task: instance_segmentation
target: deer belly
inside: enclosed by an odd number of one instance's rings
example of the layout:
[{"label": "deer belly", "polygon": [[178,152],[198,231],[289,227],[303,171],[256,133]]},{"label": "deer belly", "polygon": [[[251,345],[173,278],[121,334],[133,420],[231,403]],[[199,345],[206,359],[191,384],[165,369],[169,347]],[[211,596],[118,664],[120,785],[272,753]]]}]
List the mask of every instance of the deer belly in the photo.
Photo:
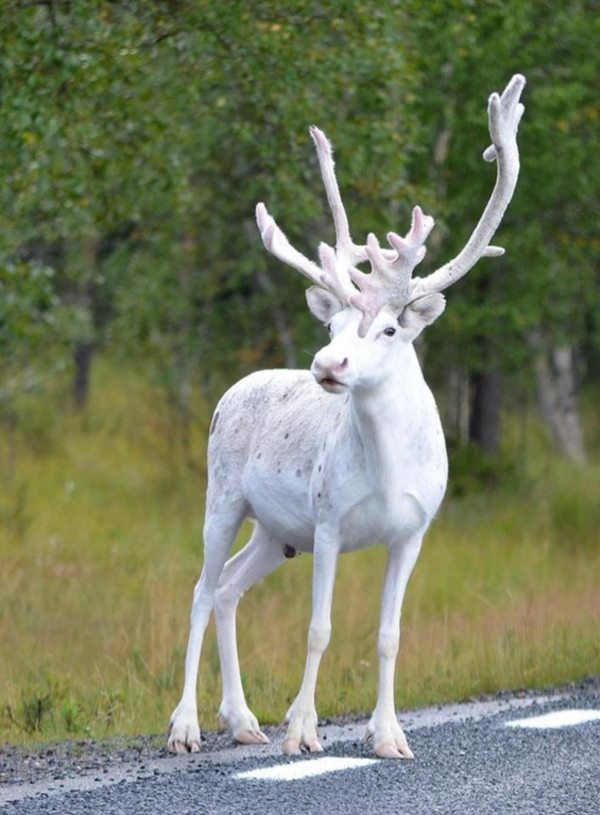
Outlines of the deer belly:
[{"label": "deer belly", "polygon": [[291,477],[280,473],[275,479],[272,473],[262,473],[258,468],[254,468],[245,474],[243,483],[245,496],[251,508],[251,514],[273,537],[302,551],[312,551],[314,536],[314,520],[310,509],[307,484],[293,473]]}]

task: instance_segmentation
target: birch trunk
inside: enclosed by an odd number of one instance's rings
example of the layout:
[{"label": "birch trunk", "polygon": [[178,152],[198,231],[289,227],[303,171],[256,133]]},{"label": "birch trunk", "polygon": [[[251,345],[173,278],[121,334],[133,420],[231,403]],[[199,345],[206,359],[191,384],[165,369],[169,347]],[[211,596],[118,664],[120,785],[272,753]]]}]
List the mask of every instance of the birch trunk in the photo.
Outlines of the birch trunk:
[{"label": "birch trunk", "polygon": [[573,348],[567,344],[551,347],[541,331],[535,331],[530,337],[530,343],[534,351],[534,366],[538,404],[551,435],[559,451],[575,462],[585,461],[585,449],[577,396],[577,379],[575,371],[575,360]]}]

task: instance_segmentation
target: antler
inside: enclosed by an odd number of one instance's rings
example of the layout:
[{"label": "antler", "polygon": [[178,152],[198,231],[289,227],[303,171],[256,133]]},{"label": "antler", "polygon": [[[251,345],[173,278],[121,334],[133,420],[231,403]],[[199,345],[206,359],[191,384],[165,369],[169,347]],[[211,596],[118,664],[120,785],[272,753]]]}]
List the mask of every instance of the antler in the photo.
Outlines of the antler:
[{"label": "antler", "polygon": [[[391,231],[387,236],[391,249],[382,248],[374,234],[370,233],[365,245],[355,244],[351,238],[348,219],[342,201],[336,177],[331,145],[321,130],[311,126],[310,131],[315,145],[328,200],[333,216],[336,238],[335,249],[325,243],[319,245],[320,267],[293,248],[262,202],[257,205],[256,216],[263,243],[269,252],[299,271],[318,287],[326,289],[344,305],[352,305],[363,313],[358,333],[363,337],[377,314],[386,304],[400,313],[407,304],[430,293],[444,290],[469,271],[481,256],[500,256],[505,250],[489,244],[513,195],[519,173],[519,160],[516,136],[519,122],[524,110],[519,98],[525,85],[525,78],[517,73],[510,81],[500,97],[496,92],[490,96],[488,110],[492,145],[485,150],[483,156],[486,161],[497,160],[497,180],[490,199],[476,227],[464,248],[454,259],[426,277],[412,279],[412,272],[425,256],[425,241],[434,225],[433,217],[426,216],[418,206],[413,209],[411,229],[404,238]],[[372,270],[370,274],[363,274],[355,265],[368,260]]]},{"label": "antler", "polygon": [[[409,296],[411,272],[425,254],[424,242],[434,223],[433,219],[424,215],[419,207],[415,207],[411,229],[404,239],[392,231],[387,236],[392,249],[381,249],[375,236],[370,234],[365,245],[355,244],[351,238],[348,219],[343,205],[335,172],[331,145],[323,132],[314,126],[309,129],[315,145],[329,205],[333,216],[336,238],[335,249],[325,243],[319,245],[320,266],[307,258],[293,247],[261,202],[256,207],[257,222],[265,248],[278,258],[299,271],[314,284],[329,291],[344,305],[352,305],[364,313],[358,332],[363,336],[371,322],[384,305],[391,304],[399,310],[406,304]],[[369,260],[373,273],[366,275],[357,269],[356,264]]]},{"label": "antler", "polygon": [[504,254],[504,248],[488,245],[499,225],[515,190],[519,171],[519,156],[516,138],[518,126],[525,107],[518,101],[527,81],[521,74],[515,74],[500,97],[496,92],[490,96],[488,107],[489,129],[493,143],[483,153],[484,161],[497,161],[497,179],[490,199],[477,225],[462,251],[453,259],[426,277],[412,281],[411,301],[429,293],[443,291],[467,273],[481,257],[492,257]]},{"label": "antler", "polygon": [[259,229],[265,248],[281,260],[299,271],[314,284],[331,292],[344,305],[349,304],[349,299],[356,291],[348,275],[337,261],[336,254],[332,248],[325,243],[319,244],[319,255],[321,263],[321,267],[306,257],[292,246],[285,235],[268,212],[265,205],[261,201],[256,208],[256,216]]},{"label": "antler", "polygon": [[335,250],[324,242],[319,245],[320,267],[292,247],[284,233],[277,225],[263,203],[258,204],[256,210],[257,221],[263,242],[267,250],[286,263],[297,269],[316,285],[329,291],[345,305],[349,304],[350,297],[357,293],[351,281],[348,271],[349,267],[367,259],[366,247],[357,246],[351,239],[348,219],[342,201],[334,169],[334,164],[331,145],[323,132],[314,126],[309,129],[315,145],[328,200],[333,216],[336,238]]},{"label": "antler", "polygon": [[364,313],[358,333],[363,337],[371,322],[384,306],[388,305],[399,313],[410,299],[412,272],[425,256],[426,250],[424,243],[434,225],[434,218],[424,215],[420,207],[416,206],[413,210],[411,228],[404,239],[392,231],[386,235],[392,250],[381,248],[376,236],[372,233],[368,234],[366,252],[373,271],[369,274],[365,274],[355,268],[349,269],[351,278],[360,291],[351,297],[350,303]]},{"label": "antler", "polygon": [[351,266],[366,260],[367,256],[366,246],[354,244],[350,235],[348,218],[343,205],[336,176],[331,144],[323,132],[315,126],[311,126],[309,129],[317,150],[317,155],[326,192],[329,205],[333,216],[336,239],[335,253],[338,260],[345,266]]}]

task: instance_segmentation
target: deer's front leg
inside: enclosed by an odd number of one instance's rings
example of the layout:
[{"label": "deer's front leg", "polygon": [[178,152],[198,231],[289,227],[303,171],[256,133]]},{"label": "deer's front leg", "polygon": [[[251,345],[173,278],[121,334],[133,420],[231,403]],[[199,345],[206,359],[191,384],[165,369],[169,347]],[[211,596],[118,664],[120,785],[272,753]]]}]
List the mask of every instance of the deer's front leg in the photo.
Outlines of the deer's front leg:
[{"label": "deer's front leg", "polygon": [[408,580],[418,557],[421,544],[421,536],[408,542],[395,544],[389,547],[382,602],[378,643],[379,669],[379,683],[377,703],[367,728],[366,738],[373,738],[375,754],[382,758],[415,758],[397,720],[394,701],[394,680],[396,660],[399,646],[401,609]]},{"label": "deer's front leg", "polygon": [[303,746],[311,752],[323,752],[317,733],[317,715],[315,705],[315,692],[318,672],[321,658],[329,642],[331,629],[331,609],[336,567],[339,548],[339,536],[331,532],[318,529],[315,535],[315,541],[313,571],[313,608],[308,637],[308,651],[303,680],[299,693],[286,716],[288,727],[282,750],[287,754],[299,753]]}]

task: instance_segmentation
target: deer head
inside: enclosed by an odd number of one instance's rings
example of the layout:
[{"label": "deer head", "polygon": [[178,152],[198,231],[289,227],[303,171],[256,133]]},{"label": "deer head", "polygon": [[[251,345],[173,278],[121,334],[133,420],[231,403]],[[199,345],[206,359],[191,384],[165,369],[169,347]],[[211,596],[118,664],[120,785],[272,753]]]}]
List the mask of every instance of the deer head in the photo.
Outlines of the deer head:
[{"label": "deer head", "polygon": [[[331,329],[332,342],[316,355],[312,368],[317,379],[328,391],[339,392],[347,387],[370,387],[395,365],[399,346],[411,343],[424,328],[440,316],[446,306],[443,291],[467,273],[481,257],[500,256],[505,250],[489,244],[514,193],[519,171],[519,158],[516,138],[518,125],[524,109],[519,100],[525,84],[524,76],[516,74],[510,81],[502,94],[492,93],[488,106],[488,120],[492,144],[482,153],[485,161],[497,161],[497,178],[491,197],[478,223],[463,249],[456,257],[426,277],[413,277],[414,270],[426,254],[425,242],[435,222],[417,206],[413,210],[411,228],[403,238],[392,231],[386,236],[390,247],[382,247],[374,234],[369,234],[365,244],[355,244],[351,237],[348,220],[336,179],[331,145],[321,130],[310,127],[335,227],[335,248],[321,242],[318,265],[293,248],[264,205],[259,203],[256,210],[257,221],[263,242],[268,251],[300,272],[314,284],[306,293],[310,311]],[[364,273],[356,267],[363,262],[370,263],[371,273]]]}]

